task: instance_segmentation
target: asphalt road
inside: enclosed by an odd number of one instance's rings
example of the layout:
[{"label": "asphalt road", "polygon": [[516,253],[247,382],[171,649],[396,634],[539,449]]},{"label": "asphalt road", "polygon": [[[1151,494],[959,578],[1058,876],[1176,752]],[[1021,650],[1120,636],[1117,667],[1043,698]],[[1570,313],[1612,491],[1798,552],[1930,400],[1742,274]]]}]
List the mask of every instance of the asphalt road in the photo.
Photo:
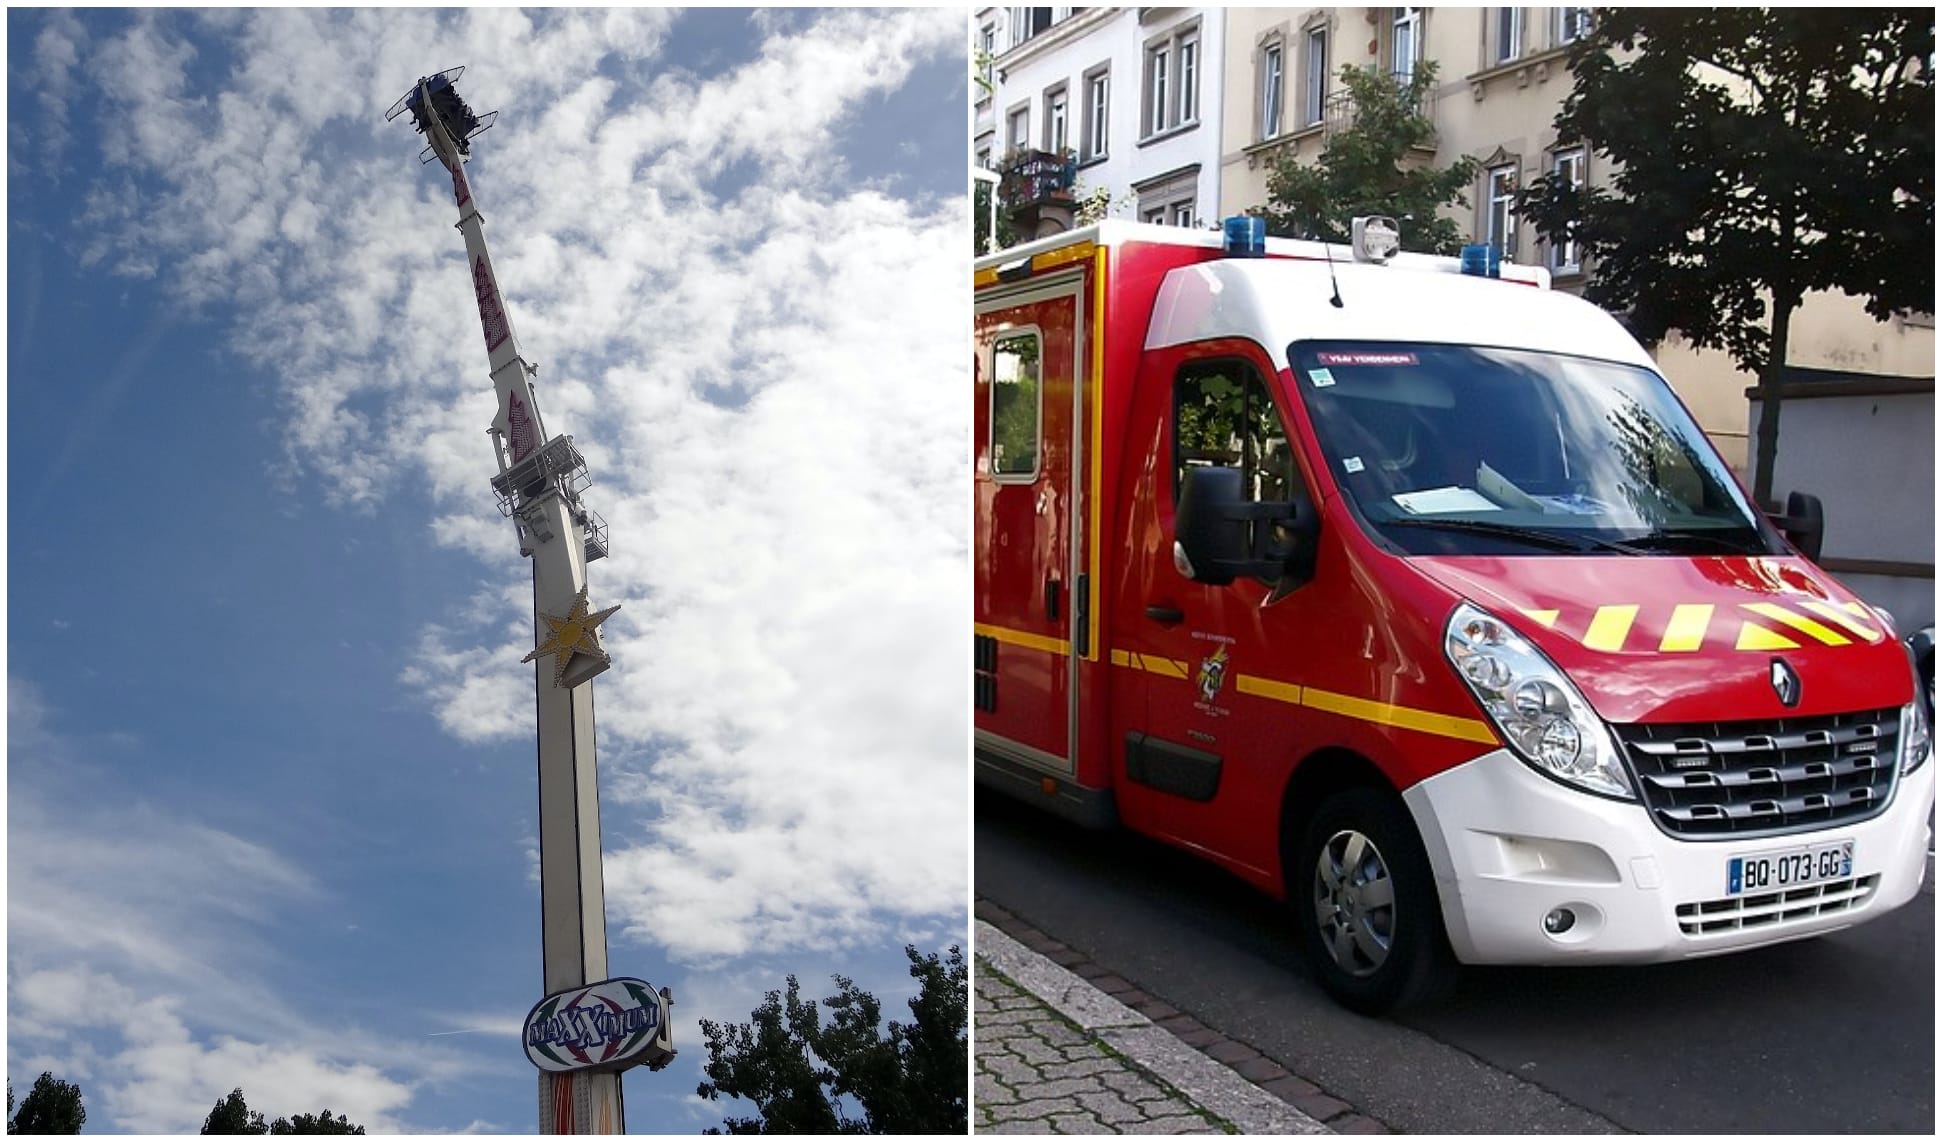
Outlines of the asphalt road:
[{"label": "asphalt road", "polygon": [[1935,923],[1932,881],[1910,906],[1859,929],[1735,956],[1651,967],[1468,970],[1449,999],[1392,1020],[1354,1016],[1328,1001],[1301,964],[1279,906],[1211,866],[1123,831],[1093,834],[980,789],[976,817],[976,891],[1203,1022],[1247,1043],[1396,1131],[1416,1133],[1934,1133]]}]

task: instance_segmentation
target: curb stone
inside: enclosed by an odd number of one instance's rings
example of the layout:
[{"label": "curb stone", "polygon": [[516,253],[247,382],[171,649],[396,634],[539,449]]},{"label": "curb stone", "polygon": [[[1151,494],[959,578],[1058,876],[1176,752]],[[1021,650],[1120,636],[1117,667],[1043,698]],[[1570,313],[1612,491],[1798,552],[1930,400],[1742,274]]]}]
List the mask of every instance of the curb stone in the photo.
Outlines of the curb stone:
[{"label": "curb stone", "polygon": [[1177,1038],[1174,1034],[1051,959],[1028,948],[982,918],[975,923],[975,956],[1090,1036],[1176,1090],[1202,1110],[1248,1134],[1331,1134],[1335,1131]]}]

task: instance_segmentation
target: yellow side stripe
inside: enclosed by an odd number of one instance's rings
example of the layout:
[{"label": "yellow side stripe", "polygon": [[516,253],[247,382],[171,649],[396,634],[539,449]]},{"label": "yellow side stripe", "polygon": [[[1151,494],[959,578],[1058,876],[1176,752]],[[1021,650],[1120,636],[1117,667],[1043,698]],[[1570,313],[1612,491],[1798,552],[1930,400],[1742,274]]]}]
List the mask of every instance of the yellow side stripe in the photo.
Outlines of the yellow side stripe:
[{"label": "yellow side stripe", "polygon": [[1238,692],[1272,699],[1295,705],[1302,705],[1304,690],[1301,686],[1248,675],[1239,675],[1236,679],[1236,688]]},{"label": "yellow side stripe", "polygon": [[1071,654],[1071,645],[1069,641],[1006,628],[982,624],[974,624],[974,633],[980,636],[989,637],[1006,644],[1067,656]]},{"label": "yellow side stripe", "polygon": [[1765,603],[1740,604],[1746,610],[1760,616],[1782,624],[1830,646],[1848,645],[1853,640],[1820,623],[1775,604]]},{"label": "yellow side stripe", "polygon": [[1408,708],[1307,688],[1302,692],[1302,704],[1307,707],[1364,721],[1490,745],[1497,745],[1498,739],[1494,732],[1481,721]]},{"label": "yellow side stripe", "polygon": [[1675,607],[1660,645],[1660,650],[1666,652],[1693,651],[1699,650],[1703,642],[1715,608],[1713,604],[1680,604]]},{"label": "yellow side stripe", "polygon": [[[1499,739],[1483,721],[1387,704],[1246,674],[1235,675],[1235,689],[1240,693],[1332,713],[1358,720],[1495,746]],[[1190,678],[1190,663],[1115,649],[1109,654],[1113,664],[1185,680]]]}]

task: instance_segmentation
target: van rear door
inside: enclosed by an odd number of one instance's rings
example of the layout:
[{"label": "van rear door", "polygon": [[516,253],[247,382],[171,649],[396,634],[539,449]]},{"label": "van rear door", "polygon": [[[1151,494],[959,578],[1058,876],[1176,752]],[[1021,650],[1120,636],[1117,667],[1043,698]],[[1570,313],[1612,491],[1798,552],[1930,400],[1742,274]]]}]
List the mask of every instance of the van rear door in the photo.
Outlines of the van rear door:
[{"label": "van rear door", "polygon": [[975,323],[975,552],[976,720],[978,750],[1056,777],[1074,777],[1077,669],[1084,647],[1075,645],[1075,615],[1084,604],[1080,590],[1079,490],[1074,474],[1083,470],[1081,424],[1084,273],[1080,271],[985,292],[978,299]]}]

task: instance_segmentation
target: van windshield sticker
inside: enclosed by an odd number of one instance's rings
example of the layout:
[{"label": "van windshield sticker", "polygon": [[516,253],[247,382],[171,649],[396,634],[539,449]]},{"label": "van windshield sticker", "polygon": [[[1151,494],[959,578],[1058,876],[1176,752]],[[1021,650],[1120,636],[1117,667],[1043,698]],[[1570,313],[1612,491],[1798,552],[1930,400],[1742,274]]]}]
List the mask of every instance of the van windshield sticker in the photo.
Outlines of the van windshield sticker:
[{"label": "van windshield sticker", "polygon": [[1329,370],[1324,368],[1309,370],[1309,374],[1313,387],[1320,388],[1332,386],[1335,382]]},{"label": "van windshield sticker", "polygon": [[1363,462],[1359,456],[1351,456],[1344,458],[1343,465],[1346,472],[1352,474],[1359,473],[1364,470],[1364,466]]},{"label": "van windshield sticker", "polygon": [[1411,352],[1318,352],[1315,359],[1324,366],[1414,366],[1419,364],[1416,354]]}]

